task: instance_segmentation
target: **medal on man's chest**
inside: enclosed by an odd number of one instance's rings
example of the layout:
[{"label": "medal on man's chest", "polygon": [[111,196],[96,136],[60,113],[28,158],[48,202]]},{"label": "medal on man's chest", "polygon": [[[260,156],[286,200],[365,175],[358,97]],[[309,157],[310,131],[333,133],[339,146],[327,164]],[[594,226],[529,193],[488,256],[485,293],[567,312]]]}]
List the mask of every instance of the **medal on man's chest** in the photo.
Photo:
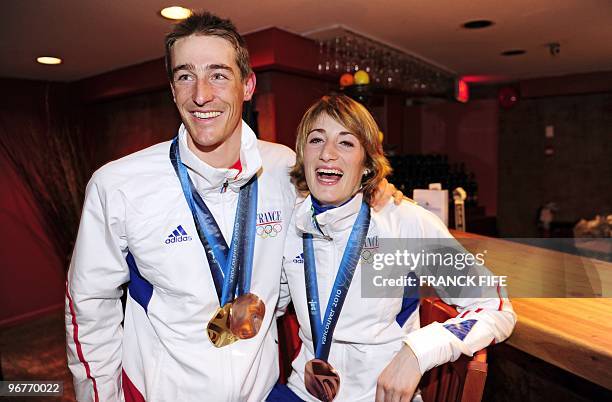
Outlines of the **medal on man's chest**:
[{"label": "medal on man's chest", "polygon": [[185,198],[192,214],[198,235],[204,248],[220,307],[216,309],[206,328],[209,339],[215,347],[224,347],[242,339],[250,339],[258,334],[265,316],[265,304],[259,297],[250,292],[251,278],[253,263],[256,224],[258,188],[256,174],[240,188],[231,242],[229,248],[214,217],[204,201],[198,193],[185,167],[181,161],[177,136],[170,147],[170,159],[180,182]]},{"label": "medal on man's chest", "polygon": [[223,307],[219,307],[208,324],[207,329],[208,336],[213,344],[217,347],[223,347],[242,339],[249,339],[255,337],[258,333],[261,327],[265,313],[265,305],[261,299],[252,293],[247,293],[240,296],[232,302],[227,303]]},{"label": "medal on man's chest", "polygon": [[207,329],[208,336],[215,347],[223,347],[231,344],[239,340],[232,332],[230,328],[231,304],[233,303],[227,303],[226,305],[217,309],[208,324]]}]

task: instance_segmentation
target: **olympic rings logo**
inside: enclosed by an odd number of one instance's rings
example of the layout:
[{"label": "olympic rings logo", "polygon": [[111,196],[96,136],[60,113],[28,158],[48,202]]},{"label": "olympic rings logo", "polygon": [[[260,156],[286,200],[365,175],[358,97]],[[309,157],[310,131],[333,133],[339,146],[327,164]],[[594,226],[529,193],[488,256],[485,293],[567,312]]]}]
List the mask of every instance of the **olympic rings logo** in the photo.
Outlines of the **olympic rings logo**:
[{"label": "olympic rings logo", "polygon": [[274,224],[266,224],[258,225],[256,230],[256,234],[260,237],[266,239],[264,238],[269,238],[276,237],[282,230],[282,226],[279,222]]},{"label": "olympic rings logo", "polygon": [[373,261],[373,252],[369,249],[363,249],[362,254],[361,252],[361,257],[364,263],[372,263]]}]

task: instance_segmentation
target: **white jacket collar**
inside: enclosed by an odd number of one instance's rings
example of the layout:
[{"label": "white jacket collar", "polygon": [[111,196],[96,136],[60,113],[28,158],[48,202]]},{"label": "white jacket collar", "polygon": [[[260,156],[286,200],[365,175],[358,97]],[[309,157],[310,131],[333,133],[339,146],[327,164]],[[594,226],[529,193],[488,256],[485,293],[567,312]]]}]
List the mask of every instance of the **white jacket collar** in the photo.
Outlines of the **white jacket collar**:
[{"label": "white jacket collar", "polygon": [[192,172],[191,177],[197,189],[201,191],[214,190],[218,190],[227,182],[228,188],[236,192],[254,175],[258,172],[262,165],[262,162],[257,145],[257,139],[255,134],[249,126],[242,120],[241,133],[241,140],[240,159],[242,166],[242,171],[238,174],[237,169],[219,168],[215,168],[202,161],[188,148],[187,139],[188,132],[182,123],[179,129],[179,149],[182,162]]},{"label": "white jacket collar", "polygon": [[316,223],[313,217],[311,196],[309,195],[297,208],[295,221],[297,229],[301,232],[309,233],[320,236],[322,235],[334,238],[333,234],[350,228],[354,223],[360,210],[363,198],[363,194],[359,191],[350,201],[343,205],[321,213],[316,216]]}]

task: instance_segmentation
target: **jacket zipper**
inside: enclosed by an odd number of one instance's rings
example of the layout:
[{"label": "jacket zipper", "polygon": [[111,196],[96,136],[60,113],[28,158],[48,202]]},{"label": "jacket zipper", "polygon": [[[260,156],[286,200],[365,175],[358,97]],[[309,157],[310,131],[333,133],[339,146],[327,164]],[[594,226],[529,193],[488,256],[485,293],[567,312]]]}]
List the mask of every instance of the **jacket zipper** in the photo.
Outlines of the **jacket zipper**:
[{"label": "jacket zipper", "polygon": [[319,224],[316,218],[316,216],[313,216],[312,218],[314,225],[317,229],[321,235],[325,240],[332,241],[333,239],[333,238],[325,234]]}]

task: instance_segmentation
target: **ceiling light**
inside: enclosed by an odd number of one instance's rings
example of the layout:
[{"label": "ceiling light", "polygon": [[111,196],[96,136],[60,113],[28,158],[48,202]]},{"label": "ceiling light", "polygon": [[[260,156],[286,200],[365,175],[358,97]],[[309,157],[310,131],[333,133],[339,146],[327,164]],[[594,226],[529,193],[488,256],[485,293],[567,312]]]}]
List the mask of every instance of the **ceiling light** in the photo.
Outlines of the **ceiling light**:
[{"label": "ceiling light", "polygon": [[170,6],[172,7],[167,7],[161,10],[160,13],[164,18],[172,20],[182,20],[188,18],[193,13],[190,9],[179,6]]},{"label": "ceiling light", "polygon": [[513,50],[508,50],[501,52],[501,55],[504,56],[513,56],[522,55],[526,53],[526,51],[522,49],[511,49]]},{"label": "ceiling light", "polygon": [[56,57],[46,56],[41,56],[43,57],[39,57],[36,59],[38,63],[48,65],[55,65],[60,64],[62,63],[62,59]]},{"label": "ceiling light", "polygon": [[463,28],[468,29],[480,29],[492,26],[494,24],[493,21],[487,20],[472,20],[474,21],[469,21],[463,24],[462,25]]}]

